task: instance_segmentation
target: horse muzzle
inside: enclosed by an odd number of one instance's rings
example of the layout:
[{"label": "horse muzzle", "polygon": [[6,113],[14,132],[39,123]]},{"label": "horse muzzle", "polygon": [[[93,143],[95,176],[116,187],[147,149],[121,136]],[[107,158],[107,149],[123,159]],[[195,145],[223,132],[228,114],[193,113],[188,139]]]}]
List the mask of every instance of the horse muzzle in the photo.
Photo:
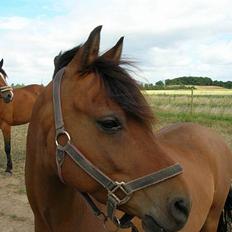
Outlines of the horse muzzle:
[{"label": "horse muzzle", "polygon": [[12,88],[7,86],[8,87],[0,88],[1,93],[1,97],[3,98],[4,103],[10,103],[13,99],[14,95],[13,90]]},{"label": "horse muzzle", "polygon": [[[142,222],[143,227],[145,231],[146,232],[154,232],[152,231],[161,232],[176,232],[183,228],[185,225],[187,221],[191,207],[190,201],[186,198],[176,197],[171,200],[170,200],[168,204],[168,208],[167,212],[168,212],[167,218],[164,222],[164,219],[162,223],[159,216],[156,217],[151,214],[147,214],[143,217]],[[153,210],[154,212],[157,210]],[[151,211],[152,213],[152,208]]]}]

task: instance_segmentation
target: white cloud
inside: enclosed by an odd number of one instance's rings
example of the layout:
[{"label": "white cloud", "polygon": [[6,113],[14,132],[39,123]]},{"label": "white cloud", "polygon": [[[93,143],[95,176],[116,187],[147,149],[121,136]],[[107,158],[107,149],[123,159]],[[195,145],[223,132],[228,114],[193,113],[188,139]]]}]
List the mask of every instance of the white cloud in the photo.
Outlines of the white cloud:
[{"label": "white cloud", "polygon": [[8,30],[21,30],[27,26],[29,22],[29,20],[25,18],[21,17],[6,17],[4,18],[0,18],[0,31],[1,29]]},{"label": "white cloud", "polygon": [[66,12],[68,8],[70,13],[52,18],[30,18],[16,17],[0,18],[0,31],[1,35],[0,54],[5,60],[5,68],[10,77],[10,81],[16,83],[46,83],[50,80],[53,70],[53,57],[61,50],[70,48],[84,41],[91,29],[98,25],[103,24],[101,49],[105,50],[114,44],[120,36],[125,35],[124,53],[126,57],[135,58],[139,63],[140,68],[145,71],[139,75],[154,82],[160,79],[170,78],[183,75],[196,75],[209,76],[216,79],[229,80],[231,71],[232,53],[232,16],[231,12],[232,6],[232,0],[208,1],[196,0],[192,1],[178,0],[132,0],[88,1],[73,1],[65,4]]},{"label": "white cloud", "polygon": [[231,65],[232,67],[232,40],[230,41],[218,41],[214,43],[210,44],[206,44],[202,46],[199,46],[199,54],[201,58],[202,63],[206,63],[210,65]]}]

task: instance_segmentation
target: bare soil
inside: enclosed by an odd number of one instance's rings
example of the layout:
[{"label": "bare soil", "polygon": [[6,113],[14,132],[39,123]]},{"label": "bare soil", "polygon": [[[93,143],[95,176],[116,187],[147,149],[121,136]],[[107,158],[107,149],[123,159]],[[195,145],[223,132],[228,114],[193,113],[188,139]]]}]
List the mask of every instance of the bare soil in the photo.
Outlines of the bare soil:
[{"label": "bare soil", "polygon": [[0,231],[5,232],[33,232],[33,216],[25,193],[24,184],[18,177],[13,175],[8,177],[4,172],[4,170],[1,170],[0,175]]},{"label": "bare soil", "polygon": [[12,156],[14,168],[13,175],[5,174],[6,162],[4,148],[3,143],[3,139],[0,135],[0,232],[34,232],[33,219],[33,215],[27,199],[24,180],[24,172],[25,150],[27,127],[27,125],[12,127]]}]

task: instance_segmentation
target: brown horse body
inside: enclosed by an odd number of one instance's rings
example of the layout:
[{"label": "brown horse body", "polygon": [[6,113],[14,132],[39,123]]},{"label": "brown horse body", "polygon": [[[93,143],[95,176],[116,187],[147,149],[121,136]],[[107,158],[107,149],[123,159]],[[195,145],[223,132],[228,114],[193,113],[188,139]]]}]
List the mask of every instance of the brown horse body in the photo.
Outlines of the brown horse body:
[{"label": "brown horse body", "polygon": [[6,154],[7,158],[7,165],[6,172],[11,172],[12,168],[12,162],[10,153],[11,147],[11,126],[21,125],[29,122],[31,117],[32,109],[36,100],[38,96],[44,88],[43,86],[39,85],[29,85],[21,88],[17,88],[13,90],[14,95],[13,100],[9,103],[4,103],[3,100],[0,100],[0,128],[2,131],[4,139],[5,149]]},{"label": "brown horse body", "polygon": [[38,96],[44,88],[43,86],[34,84],[19,88],[17,88],[13,90],[14,96],[13,100],[9,103],[8,104],[1,102],[0,111],[0,119],[9,125],[12,126],[24,124],[29,122],[31,117],[32,109],[36,100]]},{"label": "brown horse body", "polygon": [[[85,44],[68,55],[68,62],[61,62],[66,68],[62,82],[61,91],[62,109],[65,127],[70,135],[72,143],[80,149],[85,156],[89,160],[114,180],[123,181],[131,180],[154,172],[178,162],[185,169],[182,174],[153,186],[135,192],[128,202],[120,206],[121,210],[142,219],[143,230],[139,220],[134,219],[139,231],[153,232],[151,231],[216,232],[220,216],[222,211],[229,191],[232,175],[232,154],[221,138],[210,130],[198,125],[185,123],[171,126],[160,131],[158,135],[153,134],[149,120],[149,108],[142,95],[135,86],[131,78],[118,67],[122,44],[118,44],[102,56],[98,58],[99,40],[99,31],[91,35]],[[98,203],[101,208],[105,209],[106,191],[78,166],[66,154],[61,170],[65,185],[59,180],[55,154],[56,154],[54,117],[52,94],[52,83],[50,83],[38,99],[34,108],[31,122],[28,131],[26,164],[25,168],[27,195],[35,217],[35,232],[42,232],[100,232],[107,231],[104,227],[103,222],[98,220],[93,214],[79,192],[88,192]],[[65,142],[65,137],[61,137],[61,142]],[[121,122],[122,126],[118,125],[117,119]],[[191,211],[189,206],[191,198]]]},{"label": "brown horse body", "polygon": [[215,232],[217,231],[219,219],[224,207],[225,201],[229,192],[232,179],[232,153],[221,137],[209,129],[196,124],[188,123],[181,123],[162,129],[157,136],[157,139],[162,145],[168,153],[172,154],[172,157],[182,165],[184,169],[183,177],[186,179],[191,195],[192,203],[192,207],[188,221],[185,227],[180,231],[187,232]]}]

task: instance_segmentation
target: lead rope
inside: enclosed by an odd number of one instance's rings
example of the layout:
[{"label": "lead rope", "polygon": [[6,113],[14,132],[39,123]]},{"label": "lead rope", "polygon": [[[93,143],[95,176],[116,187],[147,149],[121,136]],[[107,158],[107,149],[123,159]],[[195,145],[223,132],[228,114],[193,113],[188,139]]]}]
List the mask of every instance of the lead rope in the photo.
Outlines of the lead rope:
[{"label": "lead rope", "polygon": [[[81,192],[81,194],[87,203],[88,203],[94,214],[98,219],[103,221],[103,223],[104,227],[107,231],[112,232],[107,226],[106,222],[108,221],[108,217],[105,214],[105,213],[100,210],[96,205],[92,199],[87,193]],[[121,218],[120,220],[119,218],[119,222],[120,228],[118,225],[115,231],[114,229],[114,232],[119,231],[117,230],[122,229],[131,228],[131,232],[139,232],[135,225],[130,221],[135,217],[128,214],[124,214]]]}]

